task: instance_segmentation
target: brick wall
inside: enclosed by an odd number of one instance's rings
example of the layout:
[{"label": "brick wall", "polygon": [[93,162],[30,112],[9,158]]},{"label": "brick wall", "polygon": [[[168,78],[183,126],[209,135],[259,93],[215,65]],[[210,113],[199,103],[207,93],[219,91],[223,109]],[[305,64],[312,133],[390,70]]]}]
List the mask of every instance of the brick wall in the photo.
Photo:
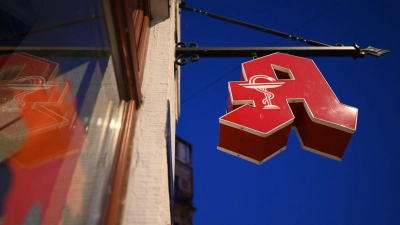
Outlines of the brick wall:
[{"label": "brick wall", "polygon": [[[180,17],[176,15],[177,4],[175,0],[170,0],[170,16],[167,20],[161,21],[152,21],[150,29],[148,50],[144,72],[142,88],[143,98],[143,102],[138,112],[138,114],[132,151],[132,158],[129,178],[128,183],[128,190],[122,220],[124,224],[154,225],[171,223],[169,201],[168,178],[167,156],[165,132],[167,117],[167,102],[169,99],[170,105],[171,136],[175,137],[175,123],[178,113],[179,107],[177,99],[177,86],[178,82],[175,77],[180,77],[174,75],[174,59],[176,19]],[[173,153],[172,158],[175,159],[175,140],[172,138]]]}]

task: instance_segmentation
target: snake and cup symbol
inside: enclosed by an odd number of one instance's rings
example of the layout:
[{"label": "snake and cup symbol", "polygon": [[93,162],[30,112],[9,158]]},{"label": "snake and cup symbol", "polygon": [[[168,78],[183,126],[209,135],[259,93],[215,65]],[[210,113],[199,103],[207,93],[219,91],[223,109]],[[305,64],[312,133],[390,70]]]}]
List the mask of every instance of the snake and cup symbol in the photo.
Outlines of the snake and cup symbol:
[{"label": "snake and cup symbol", "polygon": [[[238,84],[246,88],[253,89],[257,90],[265,95],[265,98],[261,101],[264,105],[263,109],[279,109],[279,106],[273,105],[271,100],[275,97],[273,93],[267,90],[269,89],[276,88],[281,86],[286,82],[276,82],[276,79],[273,78],[265,75],[254,75],[256,76],[252,76],[246,84]],[[258,79],[262,79],[267,80],[272,82],[264,83],[256,83],[257,78]]]}]

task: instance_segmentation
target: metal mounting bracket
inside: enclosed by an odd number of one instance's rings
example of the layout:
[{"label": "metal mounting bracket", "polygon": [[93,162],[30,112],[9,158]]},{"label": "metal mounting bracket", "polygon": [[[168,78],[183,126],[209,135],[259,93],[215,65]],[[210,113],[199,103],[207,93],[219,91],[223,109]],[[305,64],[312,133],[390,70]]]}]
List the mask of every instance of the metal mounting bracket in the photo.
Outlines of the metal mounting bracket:
[{"label": "metal mounting bracket", "polygon": [[187,48],[185,42],[180,42],[176,45],[175,54],[176,59],[175,63],[180,66],[183,66],[187,64],[186,57],[192,62],[197,62],[201,58],[215,58],[220,57],[224,58],[235,57],[248,57],[250,58],[266,56],[266,55],[278,52],[304,57],[352,57],[353,59],[364,58],[366,54],[372,55],[378,57],[391,51],[375,48],[370,46],[365,49],[361,49],[356,43],[352,46],[329,46],[325,47],[321,46],[291,47],[207,47],[201,48],[195,43],[190,43]]}]

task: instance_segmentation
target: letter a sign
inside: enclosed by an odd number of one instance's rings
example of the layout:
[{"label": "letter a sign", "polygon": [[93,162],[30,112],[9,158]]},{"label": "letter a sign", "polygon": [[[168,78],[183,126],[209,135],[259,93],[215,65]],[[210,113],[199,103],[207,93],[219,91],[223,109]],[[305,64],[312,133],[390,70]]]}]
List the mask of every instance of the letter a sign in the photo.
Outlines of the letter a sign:
[{"label": "letter a sign", "polygon": [[304,149],[337,160],[341,160],[347,146],[356,129],[358,109],[353,107],[341,104],[317,67],[312,60],[280,53],[270,55],[247,62],[242,64],[242,81],[236,82],[229,82],[229,97],[227,114],[220,118],[220,135],[218,149],[258,164],[261,164],[285,149],[291,127],[294,128]]}]

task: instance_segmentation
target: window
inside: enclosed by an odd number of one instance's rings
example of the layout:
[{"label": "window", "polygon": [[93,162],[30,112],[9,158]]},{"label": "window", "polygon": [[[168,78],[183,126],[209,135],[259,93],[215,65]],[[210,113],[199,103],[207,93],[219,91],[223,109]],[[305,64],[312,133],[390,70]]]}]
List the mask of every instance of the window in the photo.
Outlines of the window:
[{"label": "window", "polygon": [[186,144],[183,142],[177,140],[176,145],[176,158],[182,162],[186,164],[190,164],[191,162],[191,146]]},{"label": "window", "polygon": [[[12,178],[4,176],[0,178],[0,183],[6,186],[17,180],[21,181],[0,194],[0,216],[5,224],[23,224],[32,213],[39,215],[40,223],[56,224],[61,223],[83,223],[98,224],[104,219],[109,187],[113,180],[113,174],[120,174],[119,166],[125,163],[113,162],[123,148],[129,148],[132,138],[136,108],[140,106],[140,88],[147,47],[149,24],[149,1],[145,0],[85,0],[65,0],[49,1],[40,0],[11,2],[0,9],[0,20],[5,21],[0,30],[0,46],[5,47],[0,50],[0,87],[0,121],[0,147],[8,146],[0,155],[0,173],[10,174]],[[109,197],[108,202],[122,202],[117,199]],[[130,161],[130,157],[118,157]],[[57,198],[52,198],[53,193],[57,193]],[[108,207],[113,210],[117,207]],[[116,185],[117,189],[123,187]]]}]

